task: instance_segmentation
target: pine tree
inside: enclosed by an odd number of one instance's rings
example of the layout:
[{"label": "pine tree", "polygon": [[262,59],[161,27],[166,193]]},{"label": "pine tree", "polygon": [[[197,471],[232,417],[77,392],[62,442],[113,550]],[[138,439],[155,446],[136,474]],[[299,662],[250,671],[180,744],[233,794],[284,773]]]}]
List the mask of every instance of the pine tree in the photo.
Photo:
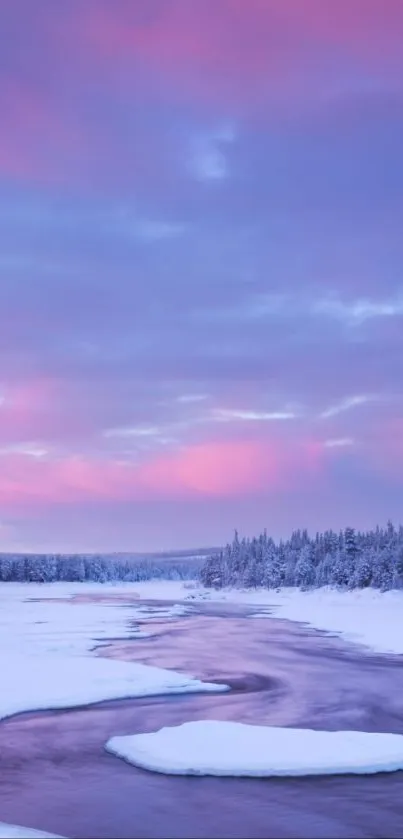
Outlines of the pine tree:
[{"label": "pine tree", "polygon": [[12,580],[13,570],[13,565],[14,565],[12,557],[6,555],[1,557],[0,558],[0,580],[4,582]]},{"label": "pine tree", "polygon": [[376,565],[374,569],[373,576],[374,584],[383,591],[389,590],[393,587],[395,575],[395,570],[394,553],[388,545],[379,553]]},{"label": "pine tree", "polygon": [[315,545],[306,545],[302,550],[295,569],[295,584],[303,589],[306,589],[313,585],[315,578],[315,570],[314,557]]},{"label": "pine tree", "polygon": [[376,552],[367,550],[369,551],[362,552],[355,570],[354,577],[354,585],[360,588],[364,588],[370,586],[372,579],[373,567],[376,562]]},{"label": "pine tree", "polygon": [[320,587],[329,585],[332,581],[332,571],[334,559],[330,553],[327,553],[323,560],[319,563],[316,569],[315,578],[315,583],[316,587]]}]

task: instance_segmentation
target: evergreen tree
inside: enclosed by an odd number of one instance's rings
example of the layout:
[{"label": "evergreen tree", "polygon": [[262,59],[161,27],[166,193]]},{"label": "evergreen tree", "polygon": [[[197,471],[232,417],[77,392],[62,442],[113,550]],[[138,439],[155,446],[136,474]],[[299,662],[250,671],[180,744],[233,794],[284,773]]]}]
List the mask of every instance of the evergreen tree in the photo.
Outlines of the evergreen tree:
[{"label": "evergreen tree", "polygon": [[373,568],[376,563],[376,554],[373,549],[362,552],[355,571],[354,578],[354,585],[360,588],[368,587],[372,581]]},{"label": "evergreen tree", "polygon": [[[225,549],[225,559],[221,560],[220,571],[215,573],[220,579],[220,584],[227,586],[265,587],[278,589],[284,586],[297,586],[302,587],[333,585],[348,588],[373,586],[385,590],[392,587],[403,587],[403,525],[397,529],[389,521],[385,529],[379,528],[365,533],[357,532],[351,526],[337,534],[330,530],[322,534],[318,533],[311,540],[306,530],[293,531],[289,540],[276,544],[266,531],[258,537],[240,540],[236,531],[232,544]],[[208,572],[209,560],[202,575]]]},{"label": "evergreen tree", "polygon": [[315,578],[315,571],[314,556],[315,546],[307,544],[301,551],[299,558],[295,568],[295,584],[303,589],[306,589],[313,585]]}]

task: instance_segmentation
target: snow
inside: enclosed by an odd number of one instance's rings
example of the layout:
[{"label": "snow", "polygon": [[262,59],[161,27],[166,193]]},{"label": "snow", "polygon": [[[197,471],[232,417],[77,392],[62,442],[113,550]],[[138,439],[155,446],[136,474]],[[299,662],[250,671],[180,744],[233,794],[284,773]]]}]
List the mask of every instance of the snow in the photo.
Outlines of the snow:
[{"label": "snow", "polygon": [[[156,580],[138,583],[122,584],[113,587],[113,593],[124,593],[130,591],[145,599],[164,601],[176,600],[191,604],[200,601],[220,601],[251,606],[251,617],[267,618],[274,617],[304,623],[313,628],[335,634],[348,641],[363,645],[377,653],[403,654],[403,591],[389,591],[384,593],[372,588],[345,592],[326,587],[304,592],[293,588],[285,588],[279,591],[262,589],[252,590],[227,589],[221,590],[206,589],[199,585],[173,581]],[[91,591],[106,590],[106,586],[94,584],[84,584]],[[75,589],[80,593],[82,584],[76,584]],[[60,583],[55,586],[72,585]]]},{"label": "snow", "polygon": [[274,617],[270,611],[261,611],[251,614],[250,617],[252,618],[265,619]]},{"label": "snow", "polygon": [[57,836],[57,835],[24,827],[17,825],[7,824],[0,821],[0,839],[62,839],[62,837]]},{"label": "snow", "polygon": [[279,591],[262,589],[248,590],[226,589],[217,591],[201,589],[198,593],[192,591],[192,601],[207,600],[222,601],[247,605],[256,608],[256,612],[251,611],[250,618],[263,618],[274,617],[304,623],[311,627],[341,636],[344,640],[363,645],[378,653],[403,654],[403,591],[397,590],[383,593],[374,589],[366,589],[344,592],[329,588],[320,588],[305,592],[297,589],[283,589]]},{"label": "snow", "polygon": [[107,751],[143,769],[166,774],[237,776],[294,776],[336,774],[372,774],[380,772],[392,772],[403,768],[403,736],[394,734],[367,733],[358,731],[324,731],[247,725],[242,723],[204,720],[190,722],[151,733],[113,737],[106,744]]},{"label": "snow", "polygon": [[[305,592],[296,589],[268,590],[264,589],[250,590],[226,589],[218,591],[180,581],[157,580],[137,583],[53,583],[49,584],[17,583],[0,584],[0,605],[3,599],[40,597],[44,599],[62,598],[67,602],[75,595],[96,596],[131,599],[131,616],[141,623],[164,619],[171,620],[186,614],[197,601],[222,601],[251,607],[250,617],[268,618],[273,617],[304,623],[311,627],[341,636],[345,640],[363,645],[378,653],[403,654],[403,591],[391,591],[382,594],[379,590],[369,589],[342,592],[328,587]],[[123,620],[121,607],[110,605],[108,613],[105,603],[97,605],[99,611],[88,612],[89,627],[98,628],[91,636],[103,640],[117,634],[122,637],[141,637],[139,629],[128,630]],[[70,627],[67,636],[64,629],[56,640],[53,624],[50,640],[59,646],[72,644],[72,628],[70,624],[70,612],[65,612]],[[77,629],[74,645],[76,649],[81,641],[82,649],[87,650],[87,638],[82,623]],[[135,601],[140,599],[160,601],[178,601],[175,606],[160,606],[151,608]],[[40,634],[42,643],[44,633],[43,626]],[[58,627],[63,619],[59,613]],[[2,617],[0,611],[0,633]],[[81,620],[85,622],[85,611]]]},{"label": "snow", "polygon": [[271,601],[273,607],[272,616],[305,623],[314,628],[338,635],[348,641],[364,645],[375,652],[382,653],[403,654],[403,591],[392,591],[383,593],[373,590],[364,590],[345,592],[329,589],[317,589],[310,592],[284,590],[278,593],[267,592],[267,602]]},{"label": "snow", "polygon": [[[67,599],[54,602],[51,598],[63,596],[60,586],[56,584],[43,585],[31,583],[16,584],[3,582],[0,586],[0,666],[1,680],[0,703],[0,719],[21,712],[73,707],[106,700],[168,694],[227,691],[227,686],[206,683],[187,675],[156,667],[104,657],[94,654],[93,649],[113,639],[144,637],[135,626],[130,626],[129,621],[138,619],[142,624],[156,619],[174,620],[184,612],[184,606],[145,608],[134,599],[133,606],[96,602],[69,601],[76,587],[64,586],[64,595]],[[107,594],[109,586],[95,586],[95,593]],[[45,602],[36,602],[35,598],[43,598]]]},{"label": "snow", "polygon": [[77,595],[84,596],[100,595],[106,597],[120,595],[134,599],[170,601],[183,600],[187,593],[194,589],[199,595],[201,590],[199,585],[188,581],[174,580],[159,580],[143,581],[145,582],[128,582],[110,581],[103,583],[90,581],[84,582],[64,582],[60,581],[49,583],[40,583],[14,582],[0,583],[0,588],[4,588],[8,592],[24,592],[24,597],[31,598],[38,597],[42,599],[71,598]]}]

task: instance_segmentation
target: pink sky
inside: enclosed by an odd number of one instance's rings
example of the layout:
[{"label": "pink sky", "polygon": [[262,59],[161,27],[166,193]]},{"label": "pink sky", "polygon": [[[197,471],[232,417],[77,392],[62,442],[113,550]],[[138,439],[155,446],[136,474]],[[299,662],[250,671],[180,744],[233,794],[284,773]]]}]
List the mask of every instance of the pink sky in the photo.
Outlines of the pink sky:
[{"label": "pink sky", "polygon": [[0,550],[148,550],[224,543],[235,527],[248,535],[265,527],[277,538],[296,528],[365,527],[400,517],[403,499],[403,248],[401,232],[403,213],[403,3],[399,0],[340,0],[330,5],[317,0],[115,0],[3,0],[0,7],[2,135],[0,149]]}]

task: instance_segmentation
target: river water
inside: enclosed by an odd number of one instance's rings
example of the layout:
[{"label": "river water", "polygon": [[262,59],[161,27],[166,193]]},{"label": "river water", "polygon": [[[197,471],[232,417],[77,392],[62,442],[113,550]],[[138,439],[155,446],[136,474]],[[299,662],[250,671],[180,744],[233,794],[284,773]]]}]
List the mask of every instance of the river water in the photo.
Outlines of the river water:
[{"label": "river water", "polygon": [[67,837],[155,837],[159,839],[221,837],[403,837],[403,772],[371,776],[343,776],[283,779],[243,779],[166,776],[138,770],[104,751],[104,744],[111,736],[150,731],[191,720],[208,718],[334,730],[349,729],[403,733],[403,657],[380,656],[293,623],[277,619],[250,619],[251,608],[199,603],[191,614],[173,622],[157,621],[151,625],[151,639],[115,642],[94,652],[174,669],[206,680],[228,683],[232,689],[228,694],[163,697],[116,702],[67,711],[20,715],[0,724],[0,820],[59,833]]}]

